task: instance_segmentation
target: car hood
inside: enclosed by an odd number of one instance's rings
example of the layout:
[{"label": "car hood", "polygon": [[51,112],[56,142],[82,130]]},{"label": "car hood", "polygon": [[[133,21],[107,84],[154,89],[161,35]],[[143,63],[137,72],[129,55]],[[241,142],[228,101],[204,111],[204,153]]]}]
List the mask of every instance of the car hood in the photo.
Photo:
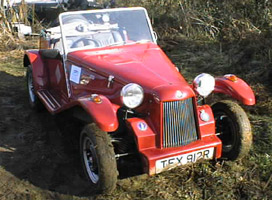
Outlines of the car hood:
[{"label": "car hood", "polygon": [[114,80],[120,82],[124,85],[128,83],[136,83],[142,86],[146,92],[156,92],[159,98],[171,98],[166,96],[172,90],[174,92],[178,90],[182,91],[187,96],[194,96],[192,89],[178,71],[174,65],[157,45],[152,43],[147,43],[145,44],[137,44],[104,48],[92,50],[82,50],[69,53],[67,57],[72,63],[76,63],[80,66],[86,67],[98,73],[107,77],[110,75],[114,76]]}]

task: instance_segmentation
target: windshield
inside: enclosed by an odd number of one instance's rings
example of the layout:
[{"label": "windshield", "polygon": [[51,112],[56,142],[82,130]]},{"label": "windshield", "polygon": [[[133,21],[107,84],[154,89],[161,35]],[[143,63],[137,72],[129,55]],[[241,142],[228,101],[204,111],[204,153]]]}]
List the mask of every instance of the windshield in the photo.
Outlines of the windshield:
[{"label": "windshield", "polygon": [[141,42],[154,42],[153,33],[145,8],[125,8],[123,9],[109,9],[90,11],[67,12],[60,15],[60,22],[65,52],[66,53],[77,50],[98,48],[110,46],[131,44]]}]

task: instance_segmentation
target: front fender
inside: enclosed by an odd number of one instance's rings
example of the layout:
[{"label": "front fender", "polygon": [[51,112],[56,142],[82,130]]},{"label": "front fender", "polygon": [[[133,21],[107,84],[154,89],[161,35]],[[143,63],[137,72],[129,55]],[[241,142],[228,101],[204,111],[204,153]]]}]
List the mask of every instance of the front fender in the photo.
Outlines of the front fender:
[{"label": "front fender", "polygon": [[234,98],[242,102],[243,104],[248,105],[254,105],[255,103],[255,96],[252,90],[248,84],[241,79],[237,77],[237,81],[234,81],[234,82],[224,77],[219,77],[215,79],[215,87],[214,92],[217,93],[221,93],[229,95]]},{"label": "front fender", "polygon": [[78,99],[78,104],[90,115],[92,119],[97,125],[100,129],[106,132],[111,132],[116,131],[119,125],[118,121],[117,114],[116,114],[119,107],[119,106],[116,105],[111,103],[105,96],[99,95],[102,100],[102,103],[96,103],[89,97],[85,97]]}]

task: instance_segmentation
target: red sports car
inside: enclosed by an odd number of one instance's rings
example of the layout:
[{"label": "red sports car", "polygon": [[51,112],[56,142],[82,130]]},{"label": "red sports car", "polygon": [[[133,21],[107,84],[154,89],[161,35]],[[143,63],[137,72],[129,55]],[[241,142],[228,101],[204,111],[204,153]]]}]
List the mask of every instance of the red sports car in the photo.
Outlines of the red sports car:
[{"label": "red sports car", "polygon": [[143,172],[152,175],[182,165],[195,162],[201,159],[215,159],[223,157],[232,160],[240,158],[249,151],[252,141],[251,126],[246,114],[238,104],[231,101],[221,101],[210,106],[205,103],[205,98],[213,92],[226,94],[246,105],[255,105],[255,96],[251,89],[244,81],[232,74],[228,74],[217,78],[205,73],[198,75],[191,85],[187,83],[175,66],[156,43],[157,36],[152,29],[146,10],[142,8],[118,8],[97,10],[66,12],[59,15],[60,26],[42,31],[40,42],[40,49],[26,51],[24,58],[24,65],[27,69],[27,80],[29,101],[32,108],[37,109],[44,107],[51,113],[55,114],[70,109],[74,117],[80,119],[85,125],[82,129],[80,137],[80,154],[83,168],[92,187],[99,192],[111,192],[115,187],[118,175],[117,160],[133,153],[140,157]]}]

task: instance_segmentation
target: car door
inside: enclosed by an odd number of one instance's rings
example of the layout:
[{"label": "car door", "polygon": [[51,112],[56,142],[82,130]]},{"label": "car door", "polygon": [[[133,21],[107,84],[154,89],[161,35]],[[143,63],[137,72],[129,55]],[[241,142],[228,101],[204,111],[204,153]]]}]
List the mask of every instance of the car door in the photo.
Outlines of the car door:
[{"label": "car door", "polygon": [[59,54],[56,58],[50,57],[48,57],[44,58],[44,63],[46,70],[47,68],[48,76],[48,82],[49,82],[48,86],[48,90],[53,97],[60,103],[68,101],[67,86],[66,87],[65,73],[62,56],[60,55]]}]

